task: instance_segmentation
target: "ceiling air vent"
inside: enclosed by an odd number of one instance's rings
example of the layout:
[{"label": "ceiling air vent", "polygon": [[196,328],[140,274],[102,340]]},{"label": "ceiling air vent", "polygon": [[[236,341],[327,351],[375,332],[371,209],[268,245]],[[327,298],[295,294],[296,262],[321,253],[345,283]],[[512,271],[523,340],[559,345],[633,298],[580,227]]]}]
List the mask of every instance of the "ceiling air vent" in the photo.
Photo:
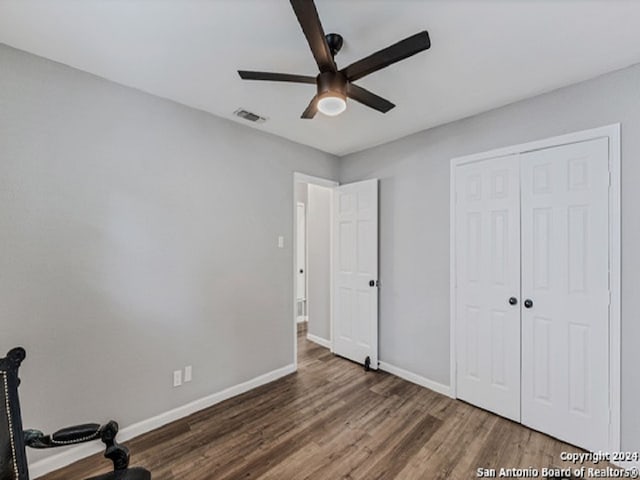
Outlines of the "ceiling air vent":
[{"label": "ceiling air vent", "polygon": [[264,123],[267,119],[256,114],[241,108],[239,108],[233,113],[237,116],[251,122],[258,123]]}]

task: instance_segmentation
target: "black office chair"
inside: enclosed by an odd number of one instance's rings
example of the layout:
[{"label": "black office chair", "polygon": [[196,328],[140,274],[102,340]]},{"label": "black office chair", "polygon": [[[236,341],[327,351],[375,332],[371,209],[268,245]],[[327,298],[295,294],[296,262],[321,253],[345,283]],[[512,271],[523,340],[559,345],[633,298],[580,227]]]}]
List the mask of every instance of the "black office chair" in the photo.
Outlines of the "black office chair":
[{"label": "black office chair", "polygon": [[23,430],[18,392],[20,381],[17,372],[26,355],[24,348],[13,348],[5,358],[0,359],[0,480],[28,480],[29,476],[25,450],[26,446],[40,449],[71,445],[100,439],[107,446],[104,456],[113,461],[114,471],[88,480],[151,480],[151,475],[147,470],[140,468],[128,468],[129,460],[129,452],[127,448],[118,444],[115,439],[118,429],[117,422],[111,421],[102,426],[98,424],[87,424],[66,428],[48,436],[37,430]]}]

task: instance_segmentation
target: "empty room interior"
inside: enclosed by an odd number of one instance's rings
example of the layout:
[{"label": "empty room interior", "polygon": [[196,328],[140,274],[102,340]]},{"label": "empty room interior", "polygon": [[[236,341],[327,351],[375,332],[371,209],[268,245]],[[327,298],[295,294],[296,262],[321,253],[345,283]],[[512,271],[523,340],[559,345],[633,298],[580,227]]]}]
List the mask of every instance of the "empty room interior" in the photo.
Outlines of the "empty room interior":
[{"label": "empty room interior", "polygon": [[640,290],[640,192],[640,98],[640,0],[0,0],[0,480],[242,480],[463,480],[477,478],[637,478],[640,473],[640,401]]}]

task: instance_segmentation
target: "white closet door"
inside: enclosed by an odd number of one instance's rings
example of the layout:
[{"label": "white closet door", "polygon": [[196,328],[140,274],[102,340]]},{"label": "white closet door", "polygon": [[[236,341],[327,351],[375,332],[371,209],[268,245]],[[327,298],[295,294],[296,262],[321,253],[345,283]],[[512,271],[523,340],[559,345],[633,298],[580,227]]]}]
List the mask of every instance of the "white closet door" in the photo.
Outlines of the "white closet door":
[{"label": "white closet door", "polygon": [[510,156],[459,166],[456,171],[456,332],[457,397],[516,421],[520,421],[520,307],[519,168],[517,156]]},{"label": "white closet door", "polygon": [[360,363],[365,363],[367,356],[370,360],[370,368],[377,369],[378,363],[378,180],[374,179],[340,186],[334,190],[333,290],[333,321],[332,350],[336,354]]},{"label": "white closet door", "polygon": [[594,451],[607,449],[609,416],[608,397],[609,332],[608,327],[609,288],[608,283],[608,140],[604,138],[529,153],[521,156],[522,234],[522,290],[523,302],[529,299],[533,305],[522,308],[522,423],[578,446]]}]

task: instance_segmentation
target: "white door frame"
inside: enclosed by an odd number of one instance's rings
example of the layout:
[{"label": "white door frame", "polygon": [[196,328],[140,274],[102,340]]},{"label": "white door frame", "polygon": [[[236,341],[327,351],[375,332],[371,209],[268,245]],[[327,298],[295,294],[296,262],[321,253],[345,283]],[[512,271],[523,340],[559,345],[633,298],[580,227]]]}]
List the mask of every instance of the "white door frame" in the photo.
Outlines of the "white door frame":
[{"label": "white door frame", "polygon": [[[301,183],[311,184],[330,188],[332,189],[339,185],[338,182],[297,172],[293,172],[292,217],[293,218],[292,229],[293,234],[291,238],[295,239],[297,234],[297,201],[295,198],[295,190],[296,184]],[[293,360],[294,370],[297,371],[298,365],[297,358],[298,354],[297,341],[297,290],[296,286],[297,264],[297,241],[291,241],[293,246],[292,265],[292,273],[293,287],[292,291],[293,345]],[[329,311],[331,316],[333,301],[333,281],[331,274],[330,279],[330,302]],[[333,234],[331,225],[330,236],[330,264],[333,265]],[[333,337],[333,319],[330,318],[330,335],[329,342]],[[333,195],[331,195],[330,206],[330,218],[333,218]],[[307,286],[308,284],[308,274],[307,277]],[[307,292],[307,301],[308,299],[308,290]],[[308,307],[308,301],[306,306]]]},{"label": "white door frame", "polygon": [[609,139],[609,163],[610,177],[609,204],[609,278],[611,295],[609,311],[609,331],[610,335],[609,354],[609,401],[610,413],[609,436],[609,451],[620,451],[621,357],[621,209],[620,186],[621,155],[620,150],[620,123],[601,127],[479,153],[453,158],[450,165],[450,376],[451,396],[457,398],[456,371],[456,338],[455,334],[456,302],[455,226],[456,182],[456,167],[460,165],[505,156],[530,152],[543,149],[605,137]]}]

